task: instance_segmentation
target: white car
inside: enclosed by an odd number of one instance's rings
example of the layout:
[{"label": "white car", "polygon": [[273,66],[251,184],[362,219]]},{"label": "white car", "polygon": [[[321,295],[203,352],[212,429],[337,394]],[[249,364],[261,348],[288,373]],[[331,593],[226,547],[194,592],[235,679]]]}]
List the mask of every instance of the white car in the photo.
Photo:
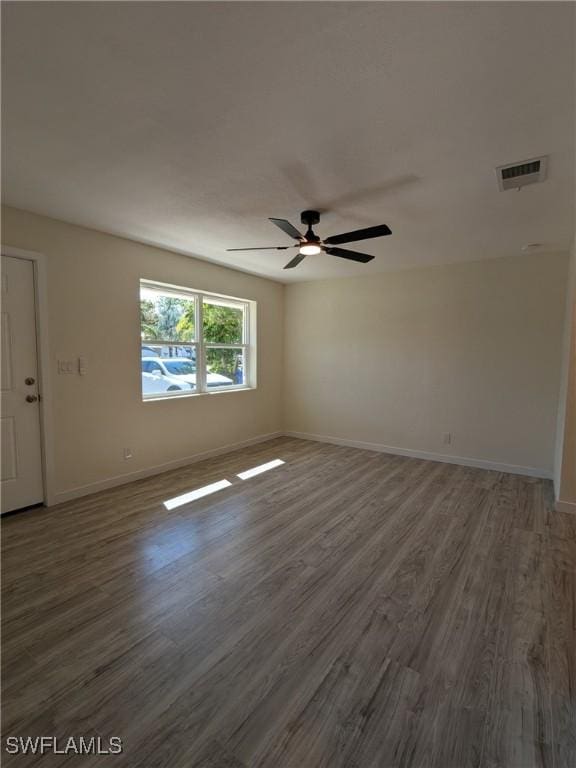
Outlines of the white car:
[{"label": "white car", "polygon": [[188,392],[192,388],[190,384],[186,382],[182,382],[174,381],[172,377],[164,377],[160,374],[156,373],[149,373],[142,371],[142,391],[144,395],[151,395],[166,392],[187,390]]},{"label": "white car", "polygon": [[[151,392],[171,391],[196,387],[196,371],[195,362],[186,358],[180,357],[171,358],[143,357],[141,361],[143,381],[143,391],[147,393],[144,389],[144,374],[151,375],[155,381],[159,382],[159,388]],[[220,374],[208,372],[207,377],[207,387],[216,387],[229,386],[234,384],[233,380]]]}]

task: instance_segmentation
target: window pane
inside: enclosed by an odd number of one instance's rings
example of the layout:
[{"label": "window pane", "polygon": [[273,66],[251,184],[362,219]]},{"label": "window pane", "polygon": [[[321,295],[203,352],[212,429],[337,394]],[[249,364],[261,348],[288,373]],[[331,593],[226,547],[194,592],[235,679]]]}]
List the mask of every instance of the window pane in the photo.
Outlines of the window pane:
[{"label": "window pane", "polygon": [[197,382],[196,365],[197,355],[195,345],[175,345],[143,343],[141,350],[141,362],[142,392],[144,397],[155,397],[189,393],[197,391]]},{"label": "window pane", "polygon": [[246,370],[244,350],[242,348],[234,349],[212,348],[205,349],[206,365],[206,384],[209,389],[213,389],[219,387],[238,385],[245,385],[246,381]]},{"label": "window pane", "polygon": [[172,341],[189,342],[195,340],[195,299],[167,294],[141,286],[140,312],[141,318],[141,337],[143,341],[166,340]]},{"label": "window pane", "polygon": [[244,340],[244,306],[224,301],[220,302],[216,299],[204,299],[203,306],[203,323],[204,341],[208,343],[229,344],[242,344]]}]

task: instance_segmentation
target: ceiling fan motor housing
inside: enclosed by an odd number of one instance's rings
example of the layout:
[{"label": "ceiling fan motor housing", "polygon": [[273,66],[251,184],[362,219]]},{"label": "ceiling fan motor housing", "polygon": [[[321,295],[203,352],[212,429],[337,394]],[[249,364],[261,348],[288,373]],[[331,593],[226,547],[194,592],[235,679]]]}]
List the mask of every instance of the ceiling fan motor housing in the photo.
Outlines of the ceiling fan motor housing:
[{"label": "ceiling fan motor housing", "polygon": [[301,222],[309,227],[309,228],[316,224],[318,224],[320,220],[320,212],[311,210],[306,210],[301,213]]}]

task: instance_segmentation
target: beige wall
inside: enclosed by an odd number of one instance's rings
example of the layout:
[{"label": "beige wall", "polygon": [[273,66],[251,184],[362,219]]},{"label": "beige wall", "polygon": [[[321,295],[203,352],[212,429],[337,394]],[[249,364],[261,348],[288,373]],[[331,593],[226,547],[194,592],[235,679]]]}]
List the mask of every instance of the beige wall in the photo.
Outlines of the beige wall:
[{"label": "beige wall", "polygon": [[[410,270],[350,279],[294,284],[286,290],[285,427],[290,431],[433,454],[447,455],[536,470],[551,475],[553,465],[568,255],[557,254],[528,256]],[[454,436],[450,446],[442,442],[446,431]]]},{"label": "beige wall", "polygon": [[[59,498],[73,490],[123,475],[148,469],[229,444],[281,430],[283,286],[277,283],[117,237],[6,207],[3,211],[2,244],[45,253],[48,266],[49,352],[52,392],[54,490]],[[253,391],[241,391],[143,403],[140,396],[139,278],[146,278],[250,299],[258,302],[258,388]],[[87,376],[57,375],[57,359],[73,359],[83,353],[89,362]],[[124,461],[123,448],[133,449],[133,459]]]}]

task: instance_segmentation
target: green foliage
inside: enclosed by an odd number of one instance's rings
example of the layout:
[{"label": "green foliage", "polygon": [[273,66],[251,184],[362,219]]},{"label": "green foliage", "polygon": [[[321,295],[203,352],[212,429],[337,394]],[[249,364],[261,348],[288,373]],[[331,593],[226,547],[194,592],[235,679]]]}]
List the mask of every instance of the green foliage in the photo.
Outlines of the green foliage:
[{"label": "green foliage", "polygon": [[193,305],[180,317],[176,327],[176,334],[177,340],[193,340],[195,332],[195,315]]},{"label": "green foliage", "polygon": [[141,326],[142,340],[159,340],[189,342],[194,340],[194,302],[171,297],[162,296],[156,302],[149,299],[141,299],[140,304]]},{"label": "green foliage", "polygon": [[208,371],[220,374],[232,379],[237,383],[236,378],[236,374],[241,363],[242,359],[241,353],[235,349],[208,348],[206,351],[206,366]]},{"label": "green foliage", "polygon": [[167,340],[178,340],[183,341],[188,339],[182,338],[178,330],[178,324],[180,319],[183,314],[193,303],[176,298],[164,296],[161,296],[157,303],[157,309],[159,317],[158,328],[161,338]]},{"label": "green foliage", "polygon": [[153,340],[159,338],[159,331],[158,326],[159,318],[156,312],[154,301],[147,299],[141,299],[140,304],[141,330],[141,335],[143,340]]},{"label": "green foliage", "polygon": [[204,339],[206,342],[226,344],[238,344],[242,343],[243,330],[243,314],[240,309],[212,304],[204,303],[203,308],[203,321]]},{"label": "green foliage", "polygon": [[[242,343],[243,329],[243,314],[241,310],[209,303],[203,303],[203,326],[205,342],[227,344],[237,344]],[[194,327],[194,308],[191,304],[184,312],[178,322],[176,328],[178,340],[184,340],[184,335],[193,333]],[[191,334],[188,338],[192,338]]]}]

